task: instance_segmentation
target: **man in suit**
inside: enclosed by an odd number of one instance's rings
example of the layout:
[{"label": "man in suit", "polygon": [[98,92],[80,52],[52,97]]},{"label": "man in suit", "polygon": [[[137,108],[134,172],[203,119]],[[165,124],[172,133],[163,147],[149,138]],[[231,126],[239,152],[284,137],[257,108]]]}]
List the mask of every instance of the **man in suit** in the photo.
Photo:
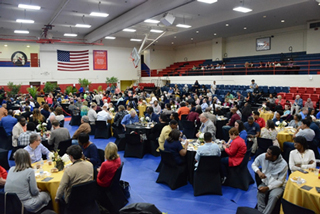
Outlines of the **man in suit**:
[{"label": "man in suit", "polygon": [[204,133],[207,132],[211,133],[213,141],[214,140],[216,139],[215,135],[216,137],[216,128],[212,121],[209,118],[208,113],[202,113],[199,117],[201,123],[202,123],[199,129],[199,131],[196,135],[196,137],[199,137],[200,133]]}]

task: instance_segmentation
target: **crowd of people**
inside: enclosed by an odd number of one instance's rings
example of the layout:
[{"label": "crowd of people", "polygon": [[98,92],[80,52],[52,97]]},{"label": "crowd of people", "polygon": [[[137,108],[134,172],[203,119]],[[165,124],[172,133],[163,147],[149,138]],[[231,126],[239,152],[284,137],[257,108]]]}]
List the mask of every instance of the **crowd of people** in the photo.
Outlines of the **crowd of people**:
[{"label": "crowd of people", "polygon": [[[41,128],[36,127],[45,123],[46,129],[51,130],[50,135],[45,138],[52,150],[57,150],[61,141],[72,139],[72,146],[68,148],[67,153],[73,166],[65,171],[56,196],[56,200],[67,202],[72,186],[79,183],[91,180],[96,176],[97,182],[102,189],[108,186],[116,170],[120,165],[121,161],[117,152],[117,145],[109,142],[105,150],[105,162],[101,163],[96,146],[89,139],[89,134],[96,121],[103,121],[107,123],[113,118],[113,131],[116,138],[121,134],[126,132],[126,125],[139,122],[139,106],[146,106],[144,117],[157,124],[151,130],[147,140],[153,140],[158,142],[157,152],[164,150],[172,152],[177,164],[186,164],[185,156],[187,152],[188,143],[182,146],[181,121],[185,120],[193,122],[195,127],[194,138],[200,138],[203,134],[204,144],[198,148],[195,159],[195,169],[202,156],[221,156],[221,182],[224,183],[228,176],[228,168],[239,166],[250,147],[253,156],[258,148],[257,137],[272,139],[273,145],[267,151],[255,158],[251,168],[262,178],[262,183],[258,189],[258,209],[264,213],[270,213],[280,195],[282,195],[288,168],[292,171],[315,167],[315,157],[320,154],[315,154],[314,150],[308,148],[311,144],[317,147],[320,141],[320,133],[319,124],[315,121],[320,115],[315,115],[313,105],[302,106],[301,98],[297,97],[293,104],[283,100],[279,95],[277,100],[272,93],[265,101],[258,85],[252,80],[246,98],[240,92],[234,96],[229,91],[221,101],[215,95],[218,89],[215,81],[207,88],[196,81],[191,88],[185,86],[182,91],[176,86],[170,87],[168,91],[162,91],[158,88],[150,93],[144,91],[139,87],[129,87],[122,93],[118,87],[114,90],[108,89],[104,92],[90,92],[84,91],[74,94],[64,94],[60,92],[47,95],[43,103],[39,103],[29,95],[19,95],[4,99],[0,111],[0,123],[7,135],[11,139],[16,166],[11,168],[8,175],[0,168],[0,185],[5,187],[5,192],[15,192],[29,211],[39,210],[51,200],[45,192],[41,192],[37,189],[34,174],[30,173],[32,163],[40,161],[43,155],[49,156],[50,151],[41,142],[44,138]],[[294,142],[284,142],[284,152],[281,152],[277,138],[277,130],[278,122],[286,121],[286,123],[298,129],[294,135]],[[63,110],[61,106],[62,100],[68,100],[71,116],[81,116],[81,124],[71,137],[68,129],[63,128],[64,120]],[[266,121],[259,116],[262,109],[270,110],[274,111],[274,119]],[[217,130],[218,115],[227,118],[227,124],[221,130]],[[223,135],[222,151],[215,143],[218,131]],[[17,178],[26,179],[24,186],[29,186],[28,189],[13,185]],[[270,192],[268,204],[264,200],[266,192]],[[11,110],[14,105],[20,105],[19,110]],[[262,102],[262,108],[258,109],[253,107]]]}]

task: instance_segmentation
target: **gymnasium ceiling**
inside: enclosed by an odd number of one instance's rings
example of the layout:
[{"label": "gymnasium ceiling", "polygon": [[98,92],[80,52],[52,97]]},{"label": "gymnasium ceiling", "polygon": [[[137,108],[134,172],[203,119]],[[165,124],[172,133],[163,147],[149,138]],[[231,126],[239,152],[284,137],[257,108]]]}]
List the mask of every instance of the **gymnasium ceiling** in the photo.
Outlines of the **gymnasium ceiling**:
[{"label": "gymnasium ceiling", "polygon": [[[43,36],[42,28],[49,23],[55,27],[47,33],[54,39],[60,39],[68,41],[84,41],[89,43],[96,42],[102,39],[109,44],[118,40],[129,44],[131,38],[138,39],[143,39],[145,35],[149,33],[149,43],[161,34],[148,32],[152,29],[167,31],[165,35],[158,40],[157,45],[172,46],[177,46],[210,40],[214,38],[234,36],[301,25],[305,25],[311,21],[320,20],[320,6],[316,0],[219,0],[215,3],[208,4],[192,0],[0,0],[0,38],[15,38],[36,39]],[[149,19],[160,20],[166,12],[176,17],[174,23],[169,27],[162,24],[155,24],[145,23],[144,20]],[[41,10],[34,10],[17,8],[19,4],[28,4],[41,6]],[[244,13],[233,11],[233,7],[242,6],[252,9],[250,13]],[[17,23],[15,19],[27,19],[34,20],[34,24],[25,24]],[[90,16],[91,12],[108,13],[109,17],[98,17]],[[30,34],[15,34],[13,30],[28,30]],[[91,28],[76,28],[75,24],[89,24]],[[176,27],[177,24],[185,24],[193,26],[187,29]],[[123,28],[132,28],[137,32],[123,32]],[[67,33],[73,33],[78,35],[72,38],[63,36]],[[104,40],[104,36],[114,36],[117,40]]]}]

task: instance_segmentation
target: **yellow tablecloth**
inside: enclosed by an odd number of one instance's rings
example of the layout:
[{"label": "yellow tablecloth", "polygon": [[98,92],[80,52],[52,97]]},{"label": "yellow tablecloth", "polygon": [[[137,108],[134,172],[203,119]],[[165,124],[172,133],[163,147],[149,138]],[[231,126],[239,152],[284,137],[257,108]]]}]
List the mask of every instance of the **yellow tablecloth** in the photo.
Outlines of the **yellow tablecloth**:
[{"label": "yellow tablecloth", "polygon": [[[49,192],[52,201],[53,209],[56,213],[59,213],[59,204],[55,202],[55,198],[56,194],[58,188],[64,172],[64,170],[61,171],[56,173],[51,173],[51,175],[47,177],[52,177],[54,178],[47,182],[45,181],[41,181],[46,177],[42,178],[37,178],[36,181],[38,186],[42,191],[46,191]],[[47,161],[44,161],[43,170],[49,172],[50,172],[53,167],[54,169],[54,162],[52,165],[48,165]],[[37,164],[35,163],[34,163],[33,166]]]},{"label": "yellow tablecloth", "polygon": [[[300,172],[296,171],[291,174],[286,185],[283,197],[286,200],[292,203],[306,208],[312,210],[316,213],[320,214],[320,194],[316,191],[315,187],[320,187],[320,181],[317,176],[312,172],[307,173],[309,174],[304,174]],[[296,183],[291,181],[292,176],[293,177],[300,177],[306,180],[306,183],[305,183],[300,186],[307,185],[314,188],[308,191],[300,188]]]},{"label": "yellow tablecloth", "polygon": [[293,142],[293,135],[294,133],[288,131],[288,132],[285,130],[281,130],[283,131],[279,131],[277,137],[279,144],[281,149],[283,150],[283,143],[286,142]]},{"label": "yellow tablecloth", "polygon": [[146,102],[149,103],[150,103],[151,99],[152,98],[146,98]]},{"label": "yellow tablecloth", "polygon": [[274,115],[274,113],[272,112],[267,112],[269,111],[263,112],[261,110],[260,115],[261,119],[262,117],[267,123],[267,120],[272,120],[272,119]]},{"label": "yellow tablecloth", "polygon": [[45,102],[44,98],[42,97],[37,97],[37,101],[40,105],[42,102]]},{"label": "yellow tablecloth", "polygon": [[139,117],[144,117],[144,112],[146,111],[146,107],[148,106],[145,105],[138,105],[139,115]]}]

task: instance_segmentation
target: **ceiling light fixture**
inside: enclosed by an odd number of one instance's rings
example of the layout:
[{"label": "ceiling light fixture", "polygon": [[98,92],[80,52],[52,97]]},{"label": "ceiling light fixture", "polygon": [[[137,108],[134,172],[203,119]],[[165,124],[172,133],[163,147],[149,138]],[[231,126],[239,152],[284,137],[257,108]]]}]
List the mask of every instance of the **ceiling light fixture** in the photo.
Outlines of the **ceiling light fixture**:
[{"label": "ceiling light fixture", "polygon": [[28,24],[34,23],[34,20],[20,19],[16,19],[16,22],[21,23],[30,23]]},{"label": "ceiling light fixture", "polygon": [[28,48],[31,46],[27,45],[27,49]]},{"label": "ceiling light fixture", "polygon": [[197,35],[199,32],[200,31],[196,31]]},{"label": "ceiling light fixture", "polygon": [[252,9],[240,6],[239,7],[233,8],[233,10],[238,12],[247,13],[252,11]]},{"label": "ceiling light fixture", "polygon": [[21,34],[29,34],[29,31],[25,30],[15,30],[14,33]]},{"label": "ceiling light fixture", "polygon": [[125,28],[124,30],[123,28],[123,31],[128,32],[136,32],[136,30],[134,29]]},{"label": "ceiling light fixture", "polygon": [[91,11],[90,16],[103,17],[107,17],[110,15],[106,13],[96,12],[92,12]]},{"label": "ceiling light fixture", "polygon": [[218,34],[214,33],[214,37],[215,36]]},{"label": "ceiling light fixture", "polygon": [[65,33],[64,36],[69,37],[76,37],[77,35],[78,34],[69,33]]},{"label": "ceiling light fixture", "polygon": [[143,40],[139,39],[130,39],[130,41],[142,42],[141,41]]},{"label": "ceiling light fixture", "polygon": [[83,24],[76,24],[75,27],[82,28],[91,28],[91,25]]},{"label": "ceiling light fixture", "polygon": [[174,36],[174,40],[175,39],[178,37]]},{"label": "ceiling light fixture", "polygon": [[170,43],[173,45],[174,43],[175,42]]},{"label": "ceiling light fixture", "polygon": [[286,20],[281,20],[282,23],[286,22],[284,21]]},{"label": "ceiling light fixture", "polygon": [[152,19],[147,19],[143,22],[150,23],[154,23],[155,24],[160,23],[160,21]]},{"label": "ceiling light fixture", "polygon": [[208,3],[206,4],[211,4],[216,2],[219,0],[196,0],[199,2]]},{"label": "ceiling light fixture", "polygon": [[176,27],[185,28],[190,28],[191,26],[190,25],[182,24],[177,24]]},{"label": "ceiling light fixture", "polygon": [[248,27],[244,27],[245,31],[247,28]]},{"label": "ceiling light fixture", "polygon": [[268,17],[266,16],[266,15],[262,17],[264,18]]},{"label": "ceiling light fixture", "polygon": [[108,36],[104,38],[106,39],[113,40],[117,38],[112,36]]},{"label": "ceiling light fixture", "polygon": [[4,47],[5,47],[9,46],[5,44]]},{"label": "ceiling light fixture", "polygon": [[230,24],[226,24],[227,28],[229,25]]},{"label": "ceiling light fixture", "polygon": [[162,33],[164,31],[161,30],[151,29],[150,32],[157,33]]},{"label": "ceiling light fixture", "polygon": [[18,7],[20,8],[27,9],[40,10],[41,7],[36,5],[29,5],[23,4],[19,4]]},{"label": "ceiling light fixture", "polygon": [[193,38],[190,39],[193,40]]}]

